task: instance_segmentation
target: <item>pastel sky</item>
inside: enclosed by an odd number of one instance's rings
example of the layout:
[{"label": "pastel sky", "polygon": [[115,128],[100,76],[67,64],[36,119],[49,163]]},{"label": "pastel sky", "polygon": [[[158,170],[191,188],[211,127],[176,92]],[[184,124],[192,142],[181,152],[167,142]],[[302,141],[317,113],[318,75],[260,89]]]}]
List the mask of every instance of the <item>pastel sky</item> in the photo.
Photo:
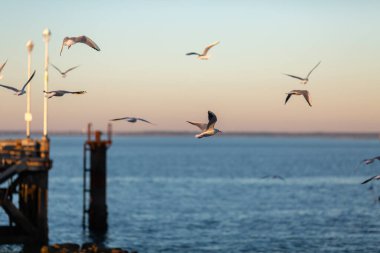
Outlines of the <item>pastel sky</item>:
[{"label": "pastel sky", "polygon": [[[66,96],[49,100],[49,131],[82,130],[88,122],[93,122],[96,128],[104,128],[110,118],[126,116],[139,116],[155,122],[157,126],[119,122],[113,124],[116,131],[152,131],[159,130],[192,131],[197,130],[185,120],[206,121],[208,109],[218,116],[217,128],[226,131],[280,131],[295,132],[334,131],[343,132],[380,131],[380,29],[380,1],[275,0],[263,1],[183,1],[179,0],[143,1],[105,1],[7,1],[2,3],[0,11],[1,32],[0,49],[0,63],[8,59],[0,84],[20,86],[27,78],[27,57],[25,45],[30,38],[34,41],[33,68],[38,71],[32,84],[32,109],[33,115],[32,130],[42,130],[44,45],[42,38],[43,29],[49,27],[52,33],[50,48],[50,62],[64,69],[81,65],[64,79],[53,69],[49,69],[50,81],[49,89],[86,90],[88,94],[81,96]],[[21,130],[25,128],[24,115],[27,96],[18,97],[6,90],[0,89],[0,130]],[[60,47],[64,36],[88,35],[101,47],[100,53],[84,45],[76,45],[59,56]],[[284,105],[285,93],[293,89],[309,89],[314,107],[309,107],[301,97],[292,98],[288,104]],[[211,50],[211,59],[206,62],[184,54],[190,51],[202,51],[205,45],[220,39],[220,44]],[[297,81],[282,74],[286,73],[304,76],[321,59],[321,64],[313,73],[308,84],[304,86]]]}]

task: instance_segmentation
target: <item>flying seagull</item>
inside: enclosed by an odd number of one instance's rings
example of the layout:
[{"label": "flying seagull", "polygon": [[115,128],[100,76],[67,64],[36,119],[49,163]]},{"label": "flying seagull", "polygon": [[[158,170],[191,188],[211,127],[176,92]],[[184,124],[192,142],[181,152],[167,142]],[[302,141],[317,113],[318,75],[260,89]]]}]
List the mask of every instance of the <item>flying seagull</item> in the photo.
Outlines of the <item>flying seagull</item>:
[{"label": "flying seagull", "polygon": [[368,158],[370,159],[364,159],[361,161],[360,162],[358,165],[358,169],[360,165],[363,164],[368,165],[373,163],[377,160],[379,160],[380,162],[380,156],[376,156],[378,157]]},{"label": "flying seagull", "polygon": [[66,94],[84,94],[88,92],[84,91],[76,91],[74,92],[62,90],[58,90],[54,91],[48,91],[50,92],[42,91],[44,92],[46,97],[50,99],[51,98],[55,96],[58,97],[64,96]]},{"label": "flying seagull", "polygon": [[375,160],[379,160],[380,162],[380,156],[376,156],[378,157],[374,157],[369,159],[365,159],[361,161],[361,163],[365,163],[366,165],[373,164],[371,163],[375,162]]},{"label": "flying seagull", "polygon": [[271,178],[274,179],[279,179],[285,181],[285,178],[281,177],[283,176],[275,175],[267,175],[260,178],[265,179]]},{"label": "flying seagull", "polygon": [[1,73],[7,62],[7,59],[0,67],[0,81],[3,77],[1,74]]},{"label": "flying seagull", "polygon": [[293,78],[295,78],[300,80],[302,84],[306,84],[308,83],[310,74],[315,70],[313,69],[316,69],[321,62],[321,60],[308,74],[305,78],[303,78],[296,76],[288,74],[283,74]]},{"label": "flying seagull", "polygon": [[70,68],[63,72],[57,67],[55,65],[51,64],[51,66],[55,68],[61,75],[64,79],[65,78],[68,72],[69,72],[77,68],[78,67],[80,66],[77,66]]},{"label": "flying seagull", "polygon": [[286,104],[292,95],[303,95],[305,99],[311,108],[312,104],[311,106],[311,99],[308,91],[306,90],[293,90],[288,93],[286,93],[287,95],[285,102],[285,104]]},{"label": "flying seagull", "polygon": [[223,132],[219,130],[215,128],[214,128],[216,121],[217,123],[217,118],[215,114],[213,112],[209,111],[208,112],[208,117],[209,121],[206,125],[206,123],[198,123],[187,121],[189,123],[198,127],[202,132],[199,134],[195,135],[195,137],[199,139],[205,137],[209,137],[214,135],[218,133],[218,132],[222,133]]},{"label": "flying seagull", "polygon": [[83,43],[89,46],[98,51],[100,51],[100,49],[96,44],[96,43],[86,36],[82,35],[84,36],[72,37],[66,37],[63,39],[62,48],[61,46],[60,56],[65,45],[66,46],[68,47],[68,49],[73,45],[77,43]]},{"label": "flying seagull", "polygon": [[154,123],[152,123],[147,120],[141,118],[133,117],[125,117],[121,118],[117,118],[109,120],[112,121],[126,120],[128,122],[133,123],[137,123],[135,122],[140,121],[154,125],[152,124]]},{"label": "flying seagull", "polygon": [[377,176],[374,176],[368,179],[361,183],[361,184],[365,184],[373,180],[379,180],[380,179],[380,175],[375,175]]},{"label": "flying seagull", "polygon": [[18,89],[10,86],[0,84],[0,88],[1,87],[11,90],[15,92],[15,95],[20,96],[26,93],[25,90],[26,87],[30,82],[33,78],[35,74],[36,71],[34,71],[27,81],[23,86],[21,90]]},{"label": "flying seagull", "polygon": [[201,54],[194,52],[187,53],[186,55],[197,55],[198,57],[198,59],[203,60],[208,60],[209,58],[209,56],[207,54],[210,49],[220,43],[220,41],[217,41],[207,46],[204,50],[202,54]]}]

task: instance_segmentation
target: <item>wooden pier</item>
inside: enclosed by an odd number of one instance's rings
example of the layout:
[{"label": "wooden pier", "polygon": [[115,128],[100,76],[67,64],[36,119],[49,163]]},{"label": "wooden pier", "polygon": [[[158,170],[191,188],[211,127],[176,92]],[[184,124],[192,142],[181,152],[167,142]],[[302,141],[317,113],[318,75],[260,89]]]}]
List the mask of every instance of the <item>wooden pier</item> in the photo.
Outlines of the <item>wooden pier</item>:
[{"label": "wooden pier", "polygon": [[4,210],[8,217],[8,221],[0,220],[0,244],[29,244],[40,245],[47,244],[48,240],[48,221],[47,217],[48,203],[48,174],[49,170],[52,166],[52,162],[49,157],[50,145],[48,138],[44,137],[40,140],[27,139],[5,140],[0,140],[0,207]]}]

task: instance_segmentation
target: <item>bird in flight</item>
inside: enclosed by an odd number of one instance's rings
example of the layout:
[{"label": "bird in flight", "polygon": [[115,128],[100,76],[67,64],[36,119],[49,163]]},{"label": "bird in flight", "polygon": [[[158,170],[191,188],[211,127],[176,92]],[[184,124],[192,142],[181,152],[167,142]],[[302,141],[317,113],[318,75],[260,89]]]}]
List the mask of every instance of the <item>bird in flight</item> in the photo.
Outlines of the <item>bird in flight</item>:
[{"label": "bird in flight", "polygon": [[126,120],[128,122],[133,123],[137,123],[135,122],[140,121],[154,125],[154,124],[147,120],[141,118],[133,117],[124,117],[120,118],[117,118],[109,120],[111,121],[115,121]]},{"label": "bird in flight", "polygon": [[377,160],[379,160],[380,162],[380,156],[376,156],[378,157],[374,157],[369,159],[365,159],[360,162],[363,163],[367,165],[371,164]]},{"label": "bird in flight", "polygon": [[209,137],[214,135],[218,133],[222,133],[223,132],[218,129],[214,128],[216,121],[217,123],[217,118],[215,114],[213,112],[209,111],[208,112],[208,118],[209,122],[207,124],[205,123],[197,123],[189,121],[186,121],[189,123],[198,127],[202,132],[199,134],[195,135],[195,137],[199,139],[205,137]]},{"label": "bird in flight", "polygon": [[300,80],[302,84],[306,84],[308,83],[310,74],[318,67],[321,62],[321,61],[312,69],[311,70],[305,78],[303,78],[296,76],[288,74],[283,74],[288,76],[294,78],[295,78]]},{"label": "bird in flight", "polygon": [[65,78],[68,72],[69,72],[77,68],[78,67],[80,66],[77,66],[70,68],[63,72],[57,67],[55,65],[51,64],[52,67],[54,68],[60,73],[63,78]]},{"label": "bird in flight", "polygon": [[374,176],[362,182],[361,184],[365,184],[373,180],[379,180],[380,179],[380,175],[375,175],[377,176]]},{"label": "bird in flight", "polygon": [[0,81],[3,77],[1,74],[1,73],[7,62],[7,59],[0,67]]},{"label": "bird in flight", "polygon": [[376,156],[378,157],[368,158],[370,159],[364,159],[361,161],[360,162],[357,168],[359,168],[361,164],[363,164],[368,165],[373,163],[377,160],[380,161],[380,156]]},{"label": "bird in flight", "polygon": [[35,74],[36,71],[34,71],[27,81],[20,90],[11,86],[4,85],[0,84],[0,88],[1,87],[11,90],[15,92],[15,95],[20,96],[26,93],[25,90],[25,89],[30,82],[33,78]]},{"label": "bird in flight", "polygon": [[202,54],[201,54],[194,52],[187,53],[186,55],[197,55],[198,57],[198,59],[203,60],[208,60],[209,58],[208,51],[213,47],[220,43],[220,41],[217,41],[207,46],[204,50]]},{"label": "bird in flight", "polygon": [[288,93],[286,93],[287,95],[285,102],[285,105],[291,97],[293,95],[302,95],[305,99],[311,108],[312,104],[311,106],[311,99],[308,91],[306,90],[293,90]]},{"label": "bird in flight", "polygon": [[275,175],[267,175],[260,178],[265,179],[271,178],[272,179],[277,179],[285,181],[285,178],[281,177],[283,176]]},{"label": "bird in flight", "polygon": [[61,56],[61,54],[65,45],[66,47],[67,45],[68,49],[73,45],[77,43],[83,43],[89,46],[98,51],[100,51],[100,49],[96,44],[96,43],[86,36],[82,35],[84,36],[72,37],[65,37],[63,40],[63,41],[60,53]]},{"label": "bird in flight", "polygon": [[84,91],[76,91],[74,92],[62,90],[57,90],[53,91],[47,91],[49,92],[43,91],[45,93],[45,97],[47,97],[49,99],[55,96],[57,97],[61,97],[65,95],[66,94],[84,94],[88,92]]}]

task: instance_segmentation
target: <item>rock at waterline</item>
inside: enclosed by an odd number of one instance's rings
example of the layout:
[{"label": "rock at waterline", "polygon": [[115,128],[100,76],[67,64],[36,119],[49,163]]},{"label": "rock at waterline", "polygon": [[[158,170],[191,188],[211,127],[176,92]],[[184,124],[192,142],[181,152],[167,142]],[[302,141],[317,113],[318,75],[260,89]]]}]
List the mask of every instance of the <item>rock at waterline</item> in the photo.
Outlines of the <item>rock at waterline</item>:
[{"label": "rock at waterline", "polygon": [[[104,248],[92,243],[86,243],[82,245],[82,247],[81,248],[78,244],[68,243],[65,243],[61,244],[55,244],[48,246],[44,246],[42,247],[40,252],[43,253],[128,253],[128,251],[120,248]],[[138,253],[135,251],[133,251],[133,253]]]}]

